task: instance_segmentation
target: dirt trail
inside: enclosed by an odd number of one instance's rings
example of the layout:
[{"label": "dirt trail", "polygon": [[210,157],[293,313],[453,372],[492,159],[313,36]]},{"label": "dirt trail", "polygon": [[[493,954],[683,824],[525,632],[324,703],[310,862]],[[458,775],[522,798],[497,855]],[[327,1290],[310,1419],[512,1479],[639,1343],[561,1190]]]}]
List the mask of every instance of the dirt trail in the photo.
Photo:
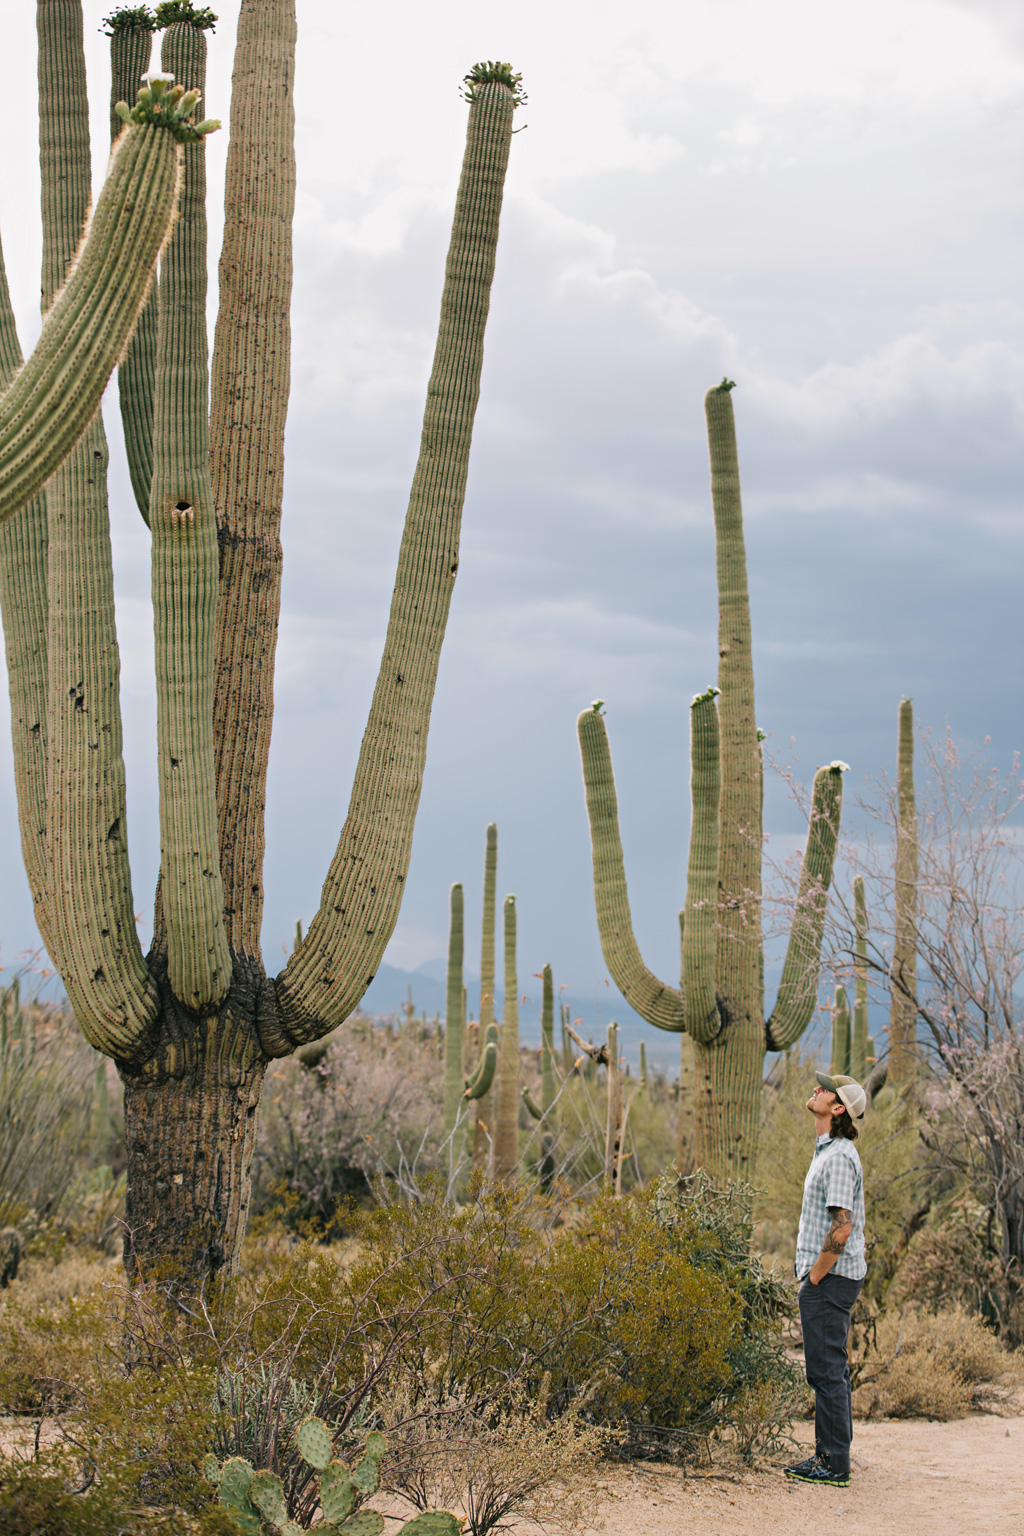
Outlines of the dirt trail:
[{"label": "dirt trail", "polygon": [[[902,1421],[855,1424],[853,1477],[849,1489],[824,1489],[789,1481],[778,1471],[735,1474],[739,1481],[683,1476],[672,1468],[628,1468],[599,1478],[603,1500],[593,1528],[607,1536],[706,1536],[799,1536],[822,1530],[856,1536],[1024,1536],[1024,1419],[976,1415],[949,1423]],[[810,1447],[814,1439],[811,1424],[793,1426],[796,1438]]]}]

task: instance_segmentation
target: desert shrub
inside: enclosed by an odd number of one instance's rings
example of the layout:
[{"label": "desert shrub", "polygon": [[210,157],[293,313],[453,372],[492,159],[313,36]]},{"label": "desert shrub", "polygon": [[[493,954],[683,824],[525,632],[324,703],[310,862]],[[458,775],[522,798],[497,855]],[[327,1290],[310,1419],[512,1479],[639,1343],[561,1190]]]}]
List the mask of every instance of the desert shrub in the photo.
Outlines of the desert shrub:
[{"label": "desert shrub", "polygon": [[865,1417],[920,1417],[942,1420],[957,1418],[985,1402],[993,1383],[1004,1377],[1022,1375],[1020,1358],[1010,1355],[977,1317],[956,1308],[931,1315],[921,1312],[887,1313],[879,1322],[860,1360],[856,1361],[854,1412]]},{"label": "desert shrub", "polygon": [[452,1400],[443,1409],[425,1413],[409,1400],[407,1380],[388,1396],[387,1415],[398,1429],[389,1433],[384,1485],[420,1509],[457,1506],[464,1509],[469,1536],[481,1536],[503,1527],[511,1514],[569,1534],[590,1525],[594,1502],[593,1467],[608,1446],[609,1432],[585,1420],[576,1408],[550,1420],[543,1396],[530,1404],[516,1388],[501,1405],[492,1402],[484,1413],[465,1400]]},{"label": "desert shrub", "polygon": [[315,1047],[273,1063],[266,1077],[258,1142],[253,1169],[253,1212],[279,1209],[292,1229],[312,1224],[327,1238],[342,1234],[347,1200],[367,1198],[373,1178],[394,1178],[409,1169],[421,1173],[438,1166],[442,1112],[436,1032],[415,1020],[375,1027],[369,1019],[354,1020]]},{"label": "desert shrub", "polygon": [[17,979],[8,988],[0,988],[0,1226],[16,1225],[29,1240],[54,1217],[72,1180],[87,1137],[91,1113],[97,1054],[86,1044],[68,1010],[22,999]]}]

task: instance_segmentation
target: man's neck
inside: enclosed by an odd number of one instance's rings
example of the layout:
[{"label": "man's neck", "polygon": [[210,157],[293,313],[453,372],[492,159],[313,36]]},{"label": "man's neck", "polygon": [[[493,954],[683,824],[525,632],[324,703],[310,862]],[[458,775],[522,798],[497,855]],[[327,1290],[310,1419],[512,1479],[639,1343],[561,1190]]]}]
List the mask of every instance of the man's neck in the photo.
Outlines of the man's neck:
[{"label": "man's neck", "polygon": [[830,1114],[823,1117],[816,1115],[814,1117],[816,1139],[824,1135],[830,1135],[832,1124],[832,1118]]}]

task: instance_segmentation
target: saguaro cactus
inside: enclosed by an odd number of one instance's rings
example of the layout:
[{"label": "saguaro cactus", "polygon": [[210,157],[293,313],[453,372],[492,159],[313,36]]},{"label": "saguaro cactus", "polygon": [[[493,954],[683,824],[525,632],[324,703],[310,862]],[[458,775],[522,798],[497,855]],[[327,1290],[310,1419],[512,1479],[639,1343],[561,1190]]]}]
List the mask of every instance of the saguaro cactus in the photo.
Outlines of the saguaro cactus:
[{"label": "saguaro cactus", "polygon": [[911,1089],[917,1078],[917,986],[916,963],[917,897],[919,854],[913,766],[914,742],[914,720],[912,700],[903,698],[899,710],[897,788],[897,826],[895,880],[895,928],[892,966],[889,1038],[888,1083],[898,1089]]},{"label": "saguaro cactus", "polygon": [[682,923],[682,980],[678,989],[663,983],[644,965],[632,931],[609,746],[600,701],[579,716],[578,730],[592,842],[597,917],[605,961],[625,998],[650,1024],[691,1037],[696,1067],[696,1160],[718,1177],[748,1177],[755,1161],[764,1053],[790,1047],[805,1030],[814,1010],[822,931],[838,833],[844,764],[834,763],[815,774],[809,831],[789,944],[775,1010],[765,1022],[761,925],[762,757],[755,720],[751,634],[731,383],[727,380],[706,394],[719,595],[719,685],[696,697],[691,707],[691,779],[692,819],[686,899]]},{"label": "saguaro cactus", "polygon": [[496,1179],[509,1179],[514,1176],[519,1160],[518,1130],[519,1080],[518,987],[516,949],[516,901],[514,895],[508,895],[503,905],[504,939],[504,1008],[500,1039],[499,1069],[493,1157],[493,1172]]},{"label": "saguaro cactus", "polygon": [[617,1199],[621,1192],[621,1157],[624,1128],[623,1119],[623,1089],[621,1063],[619,1052],[619,1031],[617,1023],[613,1022],[608,1026],[607,1041],[607,1096],[604,1185]]},{"label": "saguaro cactus", "polygon": [[455,1128],[464,1093],[463,1058],[464,1029],[463,1024],[464,994],[463,979],[464,918],[463,886],[456,882],[450,889],[450,916],[447,973],[445,1026],[444,1123],[446,1136],[450,1136]]},{"label": "saguaro cactus", "polygon": [[830,1074],[848,1075],[850,1071],[851,1041],[851,1016],[846,992],[843,986],[837,984],[832,1014],[831,1058]]},{"label": "saguaro cactus", "polygon": [[[40,928],[88,1038],[115,1059],[124,1084],[128,1172],[126,1265],[154,1256],[176,1266],[190,1283],[234,1262],[244,1228],[261,1085],[268,1061],[322,1037],[351,1013],[373,975],[395,924],[408,867],[436,670],[458,563],[459,532],[518,78],[505,65],[476,67],[468,77],[469,121],[420,451],[404,528],[383,658],[358,763],[348,817],[310,930],[276,979],[266,976],[260,949],[264,801],[280,579],[281,450],[287,402],[293,160],[295,0],[241,0],[235,61],[220,290],[207,449],[200,153],[194,155],[184,217],[158,293],[152,472],[146,498],[152,524],[161,800],[161,866],[150,955],[139,950],[127,853],[116,646],[102,438],[49,485],[49,534],[18,511],[24,561],[12,572],[17,545],[4,543],[2,588],[11,672],[19,817]],[[77,242],[89,191],[80,0],[39,0],[46,296],[58,287]],[[113,160],[113,183],[146,145],[151,176],[166,161],[173,194],[180,151],[162,124],[172,106],[183,138],[202,136],[190,116],[198,101],[153,79]],[[166,11],[165,55],[199,70],[209,12],[178,1]],[[129,285],[108,308],[107,329],[121,326],[106,372],[114,367],[148,287],[152,259],[136,256]],[[147,214],[148,180],[140,178],[131,231],[148,230],[154,258],[168,231]],[[98,364],[78,364],[77,333],[59,352],[86,376],[93,414],[105,376]],[[67,296],[90,266],[85,250],[47,325],[65,323]],[[100,198],[91,230],[123,249],[130,231],[114,235]],[[6,295],[0,329],[14,335]],[[24,502],[35,482],[23,478],[15,494]],[[132,476],[146,479],[141,451]]]},{"label": "saguaro cactus", "polygon": [[868,922],[864,878],[858,875],[854,881],[855,954],[854,959],[855,989],[850,1056],[850,1075],[860,1082],[864,1078],[869,1052],[873,1055],[868,1033],[867,938]]},{"label": "saguaro cactus", "polygon": [[[481,982],[479,1032],[482,1039],[486,1039],[488,1027],[494,1023],[496,878],[498,837],[496,824],[490,823],[486,830],[481,953]],[[481,1171],[490,1165],[494,1127],[495,1090],[491,1087],[472,1104],[475,1111],[472,1157],[474,1169]]]}]

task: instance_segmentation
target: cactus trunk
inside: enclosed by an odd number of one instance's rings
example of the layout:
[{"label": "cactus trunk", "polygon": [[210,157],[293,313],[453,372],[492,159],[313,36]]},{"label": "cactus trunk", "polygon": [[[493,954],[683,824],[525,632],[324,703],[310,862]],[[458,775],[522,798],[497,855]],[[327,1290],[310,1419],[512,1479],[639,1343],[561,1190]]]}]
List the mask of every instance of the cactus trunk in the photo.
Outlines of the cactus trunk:
[{"label": "cactus trunk", "polygon": [[900,1090],[911,1091],[916,1083],[918,1068],[917,1037],[917,986],[916,963],[917,893],[919,855],[913,768],[914,722],[912,701],[904,698],[899,709],[895,891],[895,928],[892,966],[889,1035],[888,1084]]},{"label": "cactus trunk", "polygon": [[850,1057],[850,1075],[860,1082],[864,1077],[869,1051],[874,1055],[868,1034],[867,945],[867,929],[868,925],[864,879],[858,875],[854,881],[855,953],[855,992]]},{"label": "cactus trunk", "polygon": [[[481,960],[480,1037],[484,1041],[489,1024],[494,1023],[496,878],[497,868],[497,826],[491,822],[486,830],[484,884],[483,891]],[[481,1171],[490,1166],[494,1131],[495,1090],[493,1086],[472,1104],[475,1114],[472,1147],[472,1162],[474,1170]]]},{"label": "cactus trunk", "polygon": [[851,1019],[846,992],[842,986],[837,986],[833,1008],[830,1071],[832,1075],[850,1075],[851,1041]]},{"label": "cactus trunk", "polygon": [[519,1088],[518,988],[516,950],[516,911],[515,896],[506,897],[503,906],[504,932],[504,1015],[501,1029],[499,1077],[495,1123],[493,1165],[494,1179],[509,1180],[515,1177],[519,1159],[518,1124]]},{"label": "cactus trunk", "polygon": [[621,1065],[619,1053],[619,1026],[613,1022],[608,1026],[607,1045],[607,1100],[604,1181],[605,1188],[617,1198],[621,1196],[621,1174],[623,1123],[623,1091]]},{"label": "cactus trunk", "polygon": [[541,1049],[541,1112],[544,1122],[541,1135],[540,1178],[541,1188],[546,1191],[550,1188],[554,1175],[554,1158],[556,1135],[554,1109],[557,1092],[555,1065],[554,1024],[554,992],[552,967],[547,963],[542,970]]}]

